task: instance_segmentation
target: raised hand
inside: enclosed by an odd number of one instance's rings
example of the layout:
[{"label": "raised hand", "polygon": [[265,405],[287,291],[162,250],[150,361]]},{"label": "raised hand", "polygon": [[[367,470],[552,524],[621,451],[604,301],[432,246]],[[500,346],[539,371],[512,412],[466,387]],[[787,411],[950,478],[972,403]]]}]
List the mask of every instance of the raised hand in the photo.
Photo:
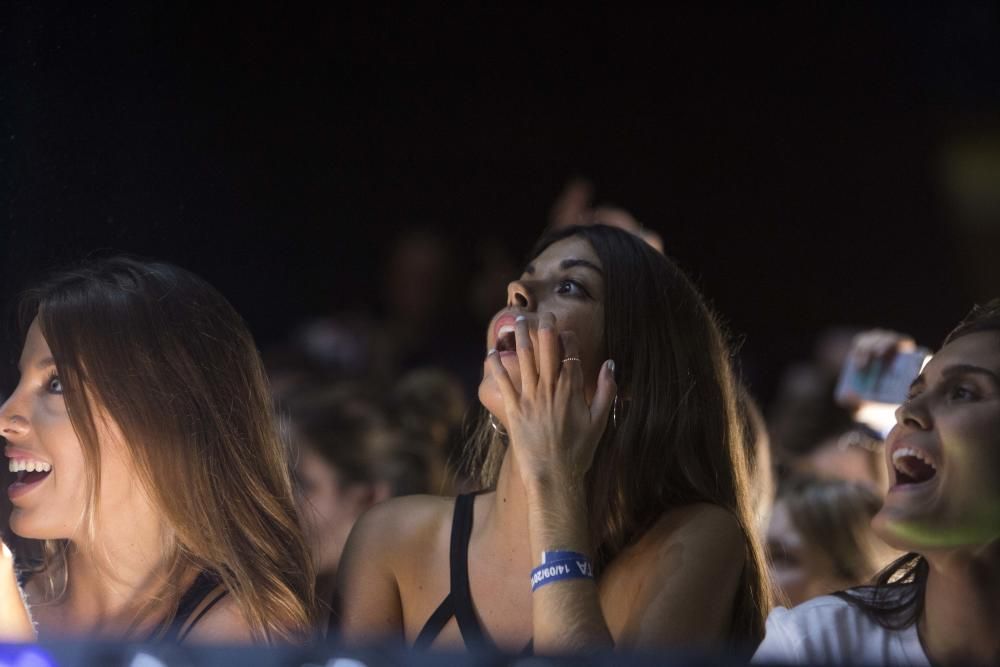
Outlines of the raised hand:
[{"label": "raised hand", "polygon": [[609,360],[600,365],[594,396],[588,403],[583,366],[575,334],[571,331],[558,332],[555,316],[550,313],[542,313],[538,319],[533,343],[528,317],[520,316],[515,325],[518,365],[521,382],[518,390],[494,349],[489,352],[488,363],[504,401],[510,445],[516,458],[523,483],[529,491],[541,486],[566,485],[578,487],[592,463],[596,447],[607,425],[609,413],[617,390],[613,361]]},{"label": "raised hand", "polygon": [[7,545],[3,543],[0,558],[0,642],[21,643],[32,642],[36,641],[36,634],[23,598],[15,575],[13,555]]}]

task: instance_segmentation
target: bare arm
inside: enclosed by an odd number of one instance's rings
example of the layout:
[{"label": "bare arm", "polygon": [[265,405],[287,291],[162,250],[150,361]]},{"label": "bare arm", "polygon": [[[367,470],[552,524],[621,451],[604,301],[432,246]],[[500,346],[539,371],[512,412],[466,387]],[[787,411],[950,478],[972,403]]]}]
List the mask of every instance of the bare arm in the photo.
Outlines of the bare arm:
[{"label": "bare arm", "polygon": [[337,587],[341,612],[341,635],[345,640],[356,643],[389,638],[399,640],[404,639],[402,606],[397,581],[388,562],[388,555],[399,546],[392,542],[397,533],[392,525],[392,509],[397,503],[390,502],[372,508],[357,522],[348,540],[339,566]]},{"label": "bare arm", "polygon": [[[546,551],[574,551],[591,558],[583,481],[607,422],[615,389],[612,363],[601,364],[595,395],[589,405],[584,395],[584,382],[576,339],[572,332],[557,333],[554,315],[545,312],[539,318],[537,334],[538,349],[536,354],[525,353],[533,348],[525,318],[519,318],[514,328],[519,351],[520,389],[515,387],[494,350],[487,359],[504,399],[511,449],[527,494],[529,538],[535,567],[541,564],[541,554]],[[595,579],[575,578],[545,583],[532,594],[534,649],[539,653],[558,653],[611,647],[614,643],[601,609]]]},{"label": "bare arm", "polygon": [[710,505],[698,505],[679,510],[680,520],[669,525],[654,527],[653,532],[668,532],[664,538],[654,534],[655,544],[646,570],[631,575],[641,577],[637,595],[627,612],[627,620],[619,640],[624,646],[644,648],[675,646],[717,646],[727,637],[732,619],[733,604],[746,561],[746,542],[738,521],[724,509]]}]

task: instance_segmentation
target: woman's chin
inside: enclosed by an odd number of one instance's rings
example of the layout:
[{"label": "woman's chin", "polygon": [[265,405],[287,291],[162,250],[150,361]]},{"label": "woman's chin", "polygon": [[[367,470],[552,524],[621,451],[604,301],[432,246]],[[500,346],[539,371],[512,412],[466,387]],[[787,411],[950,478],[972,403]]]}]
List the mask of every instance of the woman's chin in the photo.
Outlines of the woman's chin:
[{"label": "woman's chin", "polygon": [[9,518],[9,526],[12,532],[19,537],[26,539],[50,539],[45,533],[47,532],[40,529],[31,518],[26,516],[27,511],[15,507],[12,511]]}]

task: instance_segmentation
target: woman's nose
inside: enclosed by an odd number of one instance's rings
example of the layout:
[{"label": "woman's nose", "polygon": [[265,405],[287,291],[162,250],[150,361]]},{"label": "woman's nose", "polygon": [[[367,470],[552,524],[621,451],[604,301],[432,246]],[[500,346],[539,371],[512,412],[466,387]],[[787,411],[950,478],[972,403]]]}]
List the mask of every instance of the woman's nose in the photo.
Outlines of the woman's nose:
[{"label": "woman's nose", "polygon": [[930,418],[920,398],[920,396],[915,398],[905,400],[896,410],[895,415],[897,424],[909,426],[921,430],[927,430],[930,426]]},{"label": "woman's nose", "polygon": [[516,306],[524,310],[534,310],[536,306],[536,301],[531,290],[526,283],[520,280],[515,280],[508,283],[508,295],[507,304],[509,307]]},{"label": "woman's nose", "polygon": [[28,433],[30,427],[29,422],[23,415],[19,414],[14,403],[14,398],[12,395],[0,408],[0,437],[11,440],[23,437]]}]

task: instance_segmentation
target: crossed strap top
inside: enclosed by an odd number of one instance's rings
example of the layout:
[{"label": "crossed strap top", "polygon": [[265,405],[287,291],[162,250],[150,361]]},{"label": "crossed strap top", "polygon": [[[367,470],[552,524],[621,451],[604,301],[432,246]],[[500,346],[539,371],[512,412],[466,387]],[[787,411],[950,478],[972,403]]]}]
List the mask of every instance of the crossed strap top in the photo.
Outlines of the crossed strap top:
[{"label": "crossed strap top", "polygon": [[[468,574],[468,549],[473,526],[475,493],[458,495],[456,499],[451,532],[449,565],[450,569],[450,591],[427,621],[414,642],[414,649],[428,649],[453,616],[456,620],[465,646],[469,649],[497,649],[496,645],[484,632],[474,608]],[[533,641],[529,641],[522,654],[531,655],[533,647]]]}]

